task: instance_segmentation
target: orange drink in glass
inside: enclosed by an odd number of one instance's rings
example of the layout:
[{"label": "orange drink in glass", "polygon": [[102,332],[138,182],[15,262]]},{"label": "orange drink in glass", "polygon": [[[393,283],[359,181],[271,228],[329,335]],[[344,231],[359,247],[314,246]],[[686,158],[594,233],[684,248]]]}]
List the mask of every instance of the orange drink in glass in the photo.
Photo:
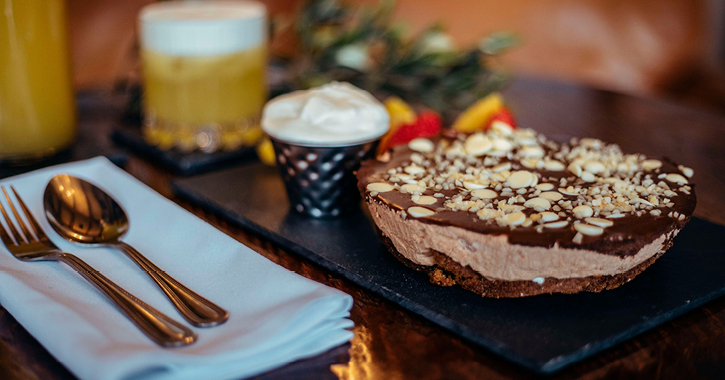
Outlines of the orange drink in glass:
[{"label": "orange drink in glass", "polygon": [[262,4],[244,1],[227,2],[208,1],[204,2],[170,2],[153,4],[144,8],[140,14],[145,119],[143,127],[145,139],[163,149],[175,148],[185,151],[199,150],[209,152],[221,149],[233,150],[262,135],[259,126],[260,113],[267,97],[266,74],[267,55],[266,44],[266,10]]},{"label": "orange drink in glass", "polygon": [[71,80],[71,73],[67,39],[66,12],[63,0],[2,0],[0,18],[0,162],[14,163],[31,161],[51,155],[71,144],[76,134],[76,121],[74,93]]}]

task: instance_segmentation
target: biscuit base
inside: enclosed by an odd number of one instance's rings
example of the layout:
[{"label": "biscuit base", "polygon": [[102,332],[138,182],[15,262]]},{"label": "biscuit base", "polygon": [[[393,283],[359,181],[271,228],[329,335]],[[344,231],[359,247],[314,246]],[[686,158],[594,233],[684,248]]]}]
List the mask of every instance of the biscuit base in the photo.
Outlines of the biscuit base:
[{"label": "biscuit base", "polygon": [[395,257],[408,267],[428,274],[431,283],[442,286],[448,286],[459,285],[463,288],[485,297],[496,298],[515,298],[546,294],[560,293],[571,294],[582,292],[599,292],[618,287],[630,281],[652,264],[671,247],[674,234],[664,243],[662,249],[653,256],[636,266],[625,272],[614,275],[607,275],[560,279],[556,278],[545,278],[542,284],[527,280],[516,281],[498,280],[493,280],[486,278],[468,266],[464,266],[440,252],[431,251],[436,264],[429,266],[423,266],[412,262],[399,253],[390,239],[378,230],[381,234],[388,249]]}]

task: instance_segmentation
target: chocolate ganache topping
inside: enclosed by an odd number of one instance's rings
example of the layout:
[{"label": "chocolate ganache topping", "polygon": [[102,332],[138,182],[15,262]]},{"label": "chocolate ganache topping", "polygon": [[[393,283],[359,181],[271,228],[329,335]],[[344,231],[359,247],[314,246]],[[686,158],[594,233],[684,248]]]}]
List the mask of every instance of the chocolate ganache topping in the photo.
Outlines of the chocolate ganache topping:
[{"label": "chocolate ganache topping", "polygon": [[693,170],[666,159],[653,159],[640,154],[624,154],[618,146],[590,138],[574,139],[562,144],[549,140],[532,130],[514,130],[504,124],[496,124],[486,132],[435,139],[415,139],[406,146],[399,146],[375,159],[364,162],[358,173],[360,191],[369,202],[377,202],[400,212],[406,218],[414,218],[420,222],[454,226],[485,234],[507,235],[509,243],[534,246],[574,248],[584,249],[610,255],[630,256],[657,237],[676,229],[681,229],[695,210],[696,199],[693,187],[689,182]]}]

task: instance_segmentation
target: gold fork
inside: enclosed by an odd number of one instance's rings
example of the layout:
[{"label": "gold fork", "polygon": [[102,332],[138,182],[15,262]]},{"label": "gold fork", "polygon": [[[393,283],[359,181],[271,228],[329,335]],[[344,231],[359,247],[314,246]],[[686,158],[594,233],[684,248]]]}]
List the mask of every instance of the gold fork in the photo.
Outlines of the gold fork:
[{"label": "gold fork", "polygon": [[23,232],[18,231],[0,200],[0,211],[4,218],[7,228],[0,223],[0,237],[7,248],[17,259],[24,261],[59,261],[67,264],[95,286],[106,296],[143,332],[151,339],[158,344],[165,347],[184,346],[195,342],[197,336],[192,330],[153,308],[111,281],[75,255],[63,252],[49,240],[13,186],[10,187],[28,222],[27,226],[4,187],[0,187],[17,224]]}]

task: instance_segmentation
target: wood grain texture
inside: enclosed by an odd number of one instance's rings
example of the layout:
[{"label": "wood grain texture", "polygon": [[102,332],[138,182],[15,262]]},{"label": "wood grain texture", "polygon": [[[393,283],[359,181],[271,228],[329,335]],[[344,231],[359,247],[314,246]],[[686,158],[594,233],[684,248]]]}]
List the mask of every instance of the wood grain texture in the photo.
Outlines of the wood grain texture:
[{"label": "wood grain texture", "polygon": [[[317,357],[297,362],[257,377],[264,380],[297,378],[306,379],[527,379],[535,376],[366,291],[252,234],[192,205],[176,200],[180,205],[274,262],[311,279],[341,289],[355,298],[352,314],[355,336],[350,344],[339,347]],[[642,99],[570,85],[528,80],[515,82],[506,95],[521,124],[552,136],[587,135],[618,143],[626,150],[658,155],[666,155],[695,169],[694,180],[699,202],[695,214],[725,225],[725,172],[725,118],[654,100]],[[551,377],[562,379],[659,378],[718,379],[725,377],[725,299],[719,299],[589,359],[571,366]],[[4,310],[0,308],[0,379],[73,379],[72,375],[58,362]],[[81,101],[81,144],[108,144],[109,132],[117,119],[119,99],[88,93]],[[154,165],[132,156],[126,168],[130,173],[165,196],[173,198],[169,184],[173,176]]]}]

